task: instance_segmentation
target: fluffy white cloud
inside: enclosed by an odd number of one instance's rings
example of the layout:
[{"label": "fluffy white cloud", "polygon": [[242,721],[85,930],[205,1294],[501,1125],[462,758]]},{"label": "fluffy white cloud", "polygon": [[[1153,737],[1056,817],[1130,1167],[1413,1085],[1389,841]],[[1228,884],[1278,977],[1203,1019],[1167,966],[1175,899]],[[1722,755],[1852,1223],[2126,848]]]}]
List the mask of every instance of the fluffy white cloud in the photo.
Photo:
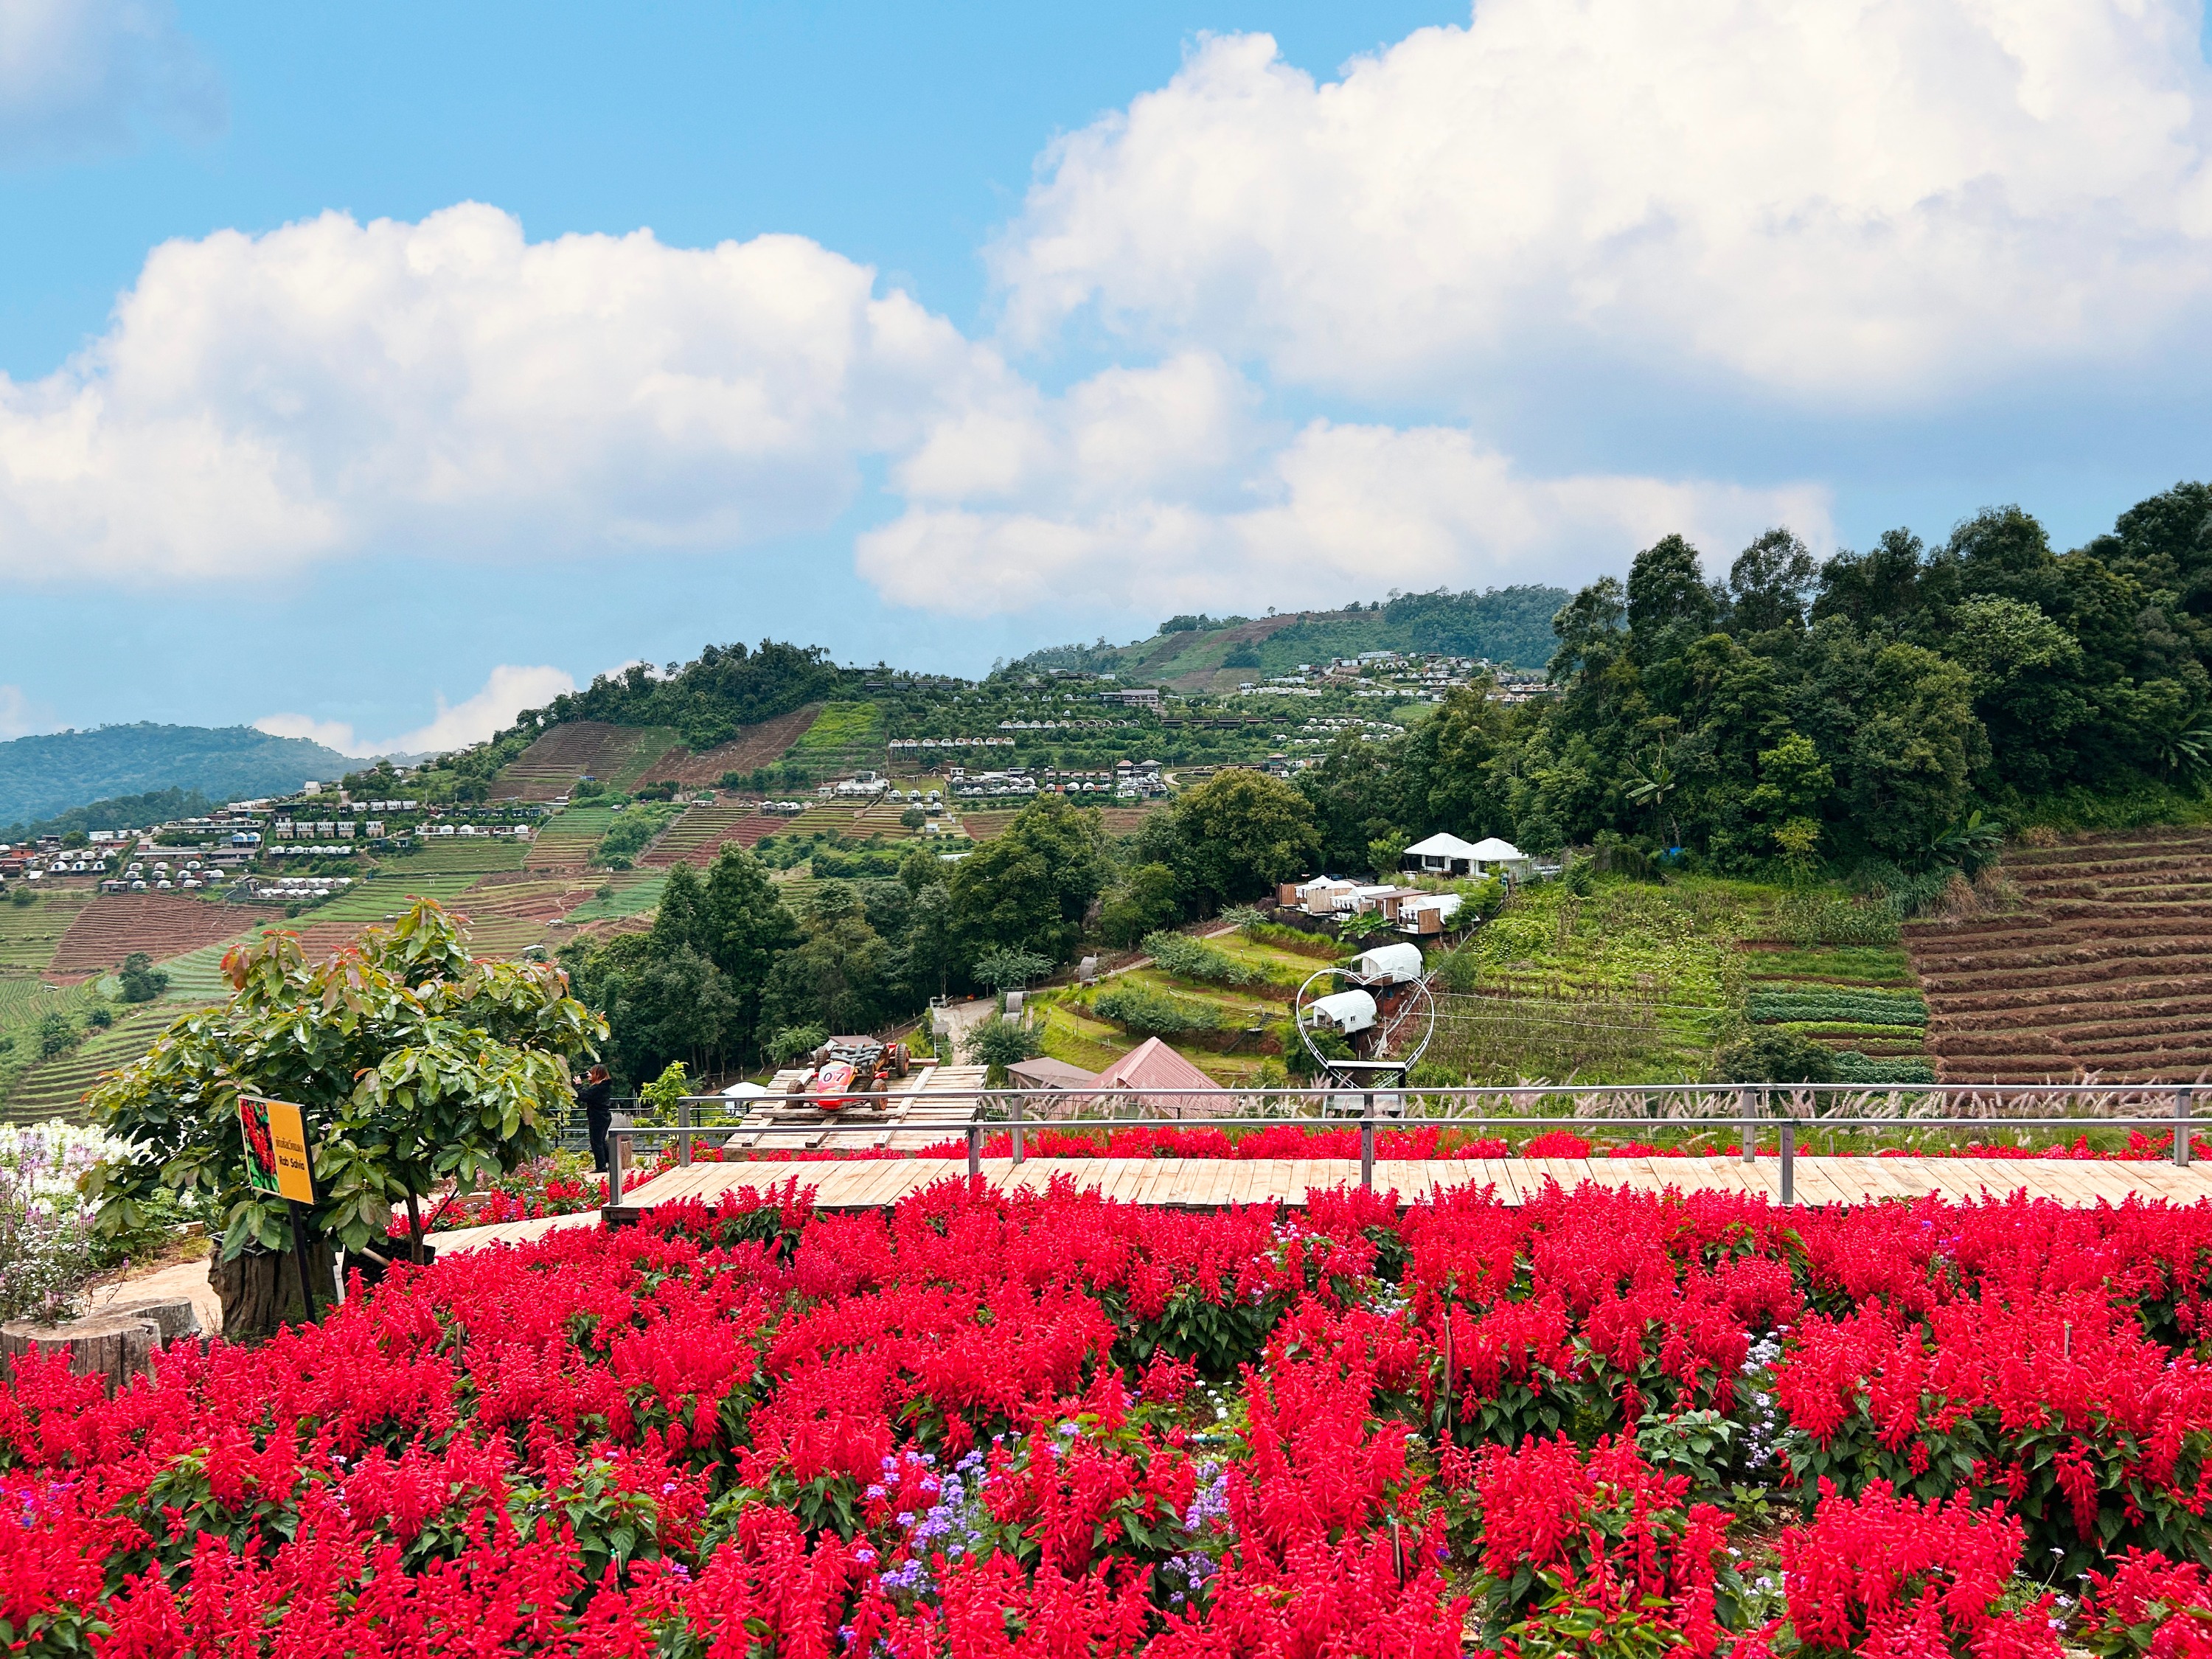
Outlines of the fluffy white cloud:
[{"label": "fluffy white cloud", "polygon": [[1217,358],[1187,354],[1152,370],[1113,369],[1054,398],[960,415],[931,433],[895,477],[914,504],[900,519],[859,539],[860,572],[894,602],[974,617],[1080,605],[1123,611],[1329,603],[1383,591],[1535,580],[1577,581],[1625,565],[1628,554],[1670,531],[1681,531],[1714,553],[1729,554],[1764,527],[1786,522],[1818,547],[1832,541],[1828,494],[1813,484],[1760,490],[1702,481],[1613,475],[1533,477],[1462,429],[1314,422],[1286,434],[1256,418],[1253,392]]},{"label": "fluffy white cloud", "polygon": [[1034,342],[1086,307],[1138,339],[1264,358],[1279,376],[1376,395],[1463,398],[1472,378],[1580,355],[1663,373],[1726,374],[1793,398],[1938,398],[2046,366],[2151,355],[2170,365],[2179,342],[2203,343],[2212,289],[2212,97],[2195,0],[1481,0],[1467,27],[1425,28],[1322,85],[1282,62],[1266,35],[1203,40],[1170,84],[1060,143],[994,256],[1012,337]]},{"label": "fluffy white cloud", "polygon": [[226,103],[219,78],[176,22],[173,6],[162,0],[7,0],[0,8],[0,163],[19,164],[126,148],[132,142],[134,121],[146,118],[189,136],[209,136],[223,126]]},{"label": "fluffy white cloud", "polygon": [[70,572],[202,577],[272,573],[379,544],[514,554],[654,545],[726,545],[829,521],[858,488],[856,458],[910,442],[926,417],[1005,380],[1000,360],[900,292],[876,297],[872,272],[802,238],[773,235],[700,251],[668,248],[647,232],[528,243],[513,216],[465,204],[411,224],[328,215],[258,237],[228,232],[156,248],[106,335],[60,372],[33,384],[0,380],[0,568],[34,579],[61,558]]},{"label": "fluffy white cloud", "polygon": [[51,724],[44,711],[35,707],[17,685],[0,684],[0,742],[50,729]]},{"label": "fluffy white cloud", "polygon": [[437,698],[437,714],[424,727],[380,741],[359,739],[348,722],[318,720],[307,715],[288,713],[268,715],[254,721],[256,728],[276,736],[306,738],[349,757],[443,752],[482,741],[511,724],[523,708],[540,707],[577,687],[569,673],[550,665],[521,666],[502,665],[494,668],[483,689],[462,703],[448,706],[441,693]]}]

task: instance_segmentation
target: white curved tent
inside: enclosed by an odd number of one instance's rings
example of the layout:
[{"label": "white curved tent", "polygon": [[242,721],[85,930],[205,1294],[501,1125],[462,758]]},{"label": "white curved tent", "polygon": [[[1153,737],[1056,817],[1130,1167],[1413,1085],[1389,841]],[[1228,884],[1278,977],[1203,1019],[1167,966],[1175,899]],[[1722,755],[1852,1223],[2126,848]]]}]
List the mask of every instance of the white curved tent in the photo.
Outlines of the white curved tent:
[{"label": "white curved tent", "polygon": [[1307,1007],[1304,1022],[1310,1026],[1326,1025],[1347,1036],[1371,1028],[1376,1022],[1376,1006],[1374,998],[1365,990],[1350,990],[1320,998]]},{"label": "white curved tent", "polygon": [[1401,984],[1419,981],[1422,976],[1423,963],[1420,948],[1416,945],[1395,943],[1369,950],[1355,958],[1348,971],[1366,983]]}]

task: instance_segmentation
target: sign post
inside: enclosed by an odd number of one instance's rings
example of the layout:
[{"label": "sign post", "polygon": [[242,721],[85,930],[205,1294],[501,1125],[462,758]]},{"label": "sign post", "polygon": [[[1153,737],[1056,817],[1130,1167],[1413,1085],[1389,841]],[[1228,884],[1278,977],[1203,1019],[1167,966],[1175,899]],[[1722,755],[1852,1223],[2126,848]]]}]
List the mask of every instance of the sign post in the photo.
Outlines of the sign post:
[{"label": "sign post", "polygon": [[303,1109],[300,1105],[241,1093],[240,1109],[245,1145],[247,1183],[253,1189],[283,1197],[289,1204],[294,1248],[307,1317],[312,1322],[319,1317],[307,1252],[305,1218],[315,1198]]}]

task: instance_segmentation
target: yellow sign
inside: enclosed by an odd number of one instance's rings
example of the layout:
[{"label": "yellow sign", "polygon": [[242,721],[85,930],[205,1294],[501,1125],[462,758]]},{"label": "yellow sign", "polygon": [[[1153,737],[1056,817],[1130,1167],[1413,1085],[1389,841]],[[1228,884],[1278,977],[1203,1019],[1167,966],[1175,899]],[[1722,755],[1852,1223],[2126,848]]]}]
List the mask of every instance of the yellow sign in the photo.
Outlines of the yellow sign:
[{"label": "yellow sign", "polygon": [[303,1110],[298,1104],[241,1094],[240,1108],[245,1146],[247,1182],[252,1188],[301,1203],[313,1203],[314,1196]]}]

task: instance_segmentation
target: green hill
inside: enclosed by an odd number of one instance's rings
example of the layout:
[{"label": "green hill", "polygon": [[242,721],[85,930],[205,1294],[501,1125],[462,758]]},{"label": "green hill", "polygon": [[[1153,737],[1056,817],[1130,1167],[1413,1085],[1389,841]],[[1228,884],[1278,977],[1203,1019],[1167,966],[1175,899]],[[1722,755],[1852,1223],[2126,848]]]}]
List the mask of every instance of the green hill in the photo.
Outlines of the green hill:
[{"label": "green hill", "polygon": [[1521,586],[1483,592],[1418,593],[1338,611],[1296,612],[1259,618],[1180,616],[1165,622],[1152,637],[1121,647],[1070,645],[1033,653],[1017,665],[1112,673],[1125,680],[1193,691],[1211,689],[1217,675],[1255,679],[1289,672],[1299,665],[1385,649],[1476,657],[1522,670],[1541,670],[1557,647],[1551,620],[1571,597],[1564,588]]},{"label": "green hill", "polygon": [[15,826],[90,803],[153,791],[193,790],[215,801],[295,791],[307,780],[330,781],[360,764],[307,739],[276,737],[248,726],[211,728],[140,723],[21,738],[0,744],[0,824]]}]

